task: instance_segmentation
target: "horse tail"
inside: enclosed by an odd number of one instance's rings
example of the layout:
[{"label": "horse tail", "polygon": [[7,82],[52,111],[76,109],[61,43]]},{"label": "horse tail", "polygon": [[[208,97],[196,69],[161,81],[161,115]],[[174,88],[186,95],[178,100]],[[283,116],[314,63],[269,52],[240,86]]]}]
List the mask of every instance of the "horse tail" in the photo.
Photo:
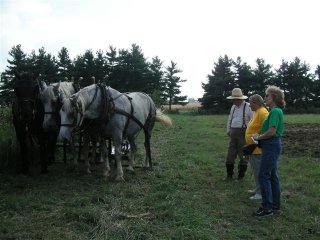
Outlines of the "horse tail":
[{"label": "horse tail", "polygon": [[172,121],[170,117],[164,114],[161,110],[157,109],[156,112],[155,121],[158,122],[162,123],[163,125],[167,127],[172,126]]}]

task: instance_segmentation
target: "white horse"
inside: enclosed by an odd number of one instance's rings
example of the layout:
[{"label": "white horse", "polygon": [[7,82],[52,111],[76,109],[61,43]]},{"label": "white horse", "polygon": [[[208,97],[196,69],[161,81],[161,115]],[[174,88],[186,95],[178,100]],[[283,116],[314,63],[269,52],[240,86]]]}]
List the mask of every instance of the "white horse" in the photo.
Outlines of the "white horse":
[{"label": "white horse", "polygon": [[[135,145],[134,140],[138,132],[143,128],[145,135],[145,147],[146,151],[145,166],[152,168],[150,143],[151,133],[155,122],[160,122],[167,127],[172,125],[171,119],[156,108],[151,98],[146,94],[140,92],[136,92],[124,94],[112,88],[101,85],[91,85],[82,89],[70,98],[64,100],[63,105],[60,111],[61,121],[61,126],[59,134],[59,138],[70,139],[73,131],[88,131],[98,133],[104,138],[111,138],[115,147],[115,157],[117,169],[116,172],[116,181],[124,181],[121,160],[122,147],[123,139],[128,139],[130,143],[131,147]],[[110,169],[108,157],[103,170],[105,178],[109,176]],[[129,167],[133,168],[133,159],[132,154],[129,160]],[[89,168],[89,162],[85,159],[87,168]]]},{"label": "white horse", "polygon": [[60,83],[55,83],[48,85],[50,86],[45,85],[47,84],[41,85],[41,88],[40,97],[44,107],[44,114],[43,127],[45,130],[56,129],[59,127],[59,112],[62,105],[63,98],[64,99],[69,97],[76,92],[76,88],[75,88],[73,83],[69,82],[58,82]]},{"label": "white horse", "polygon": [[[44,117],[42,125],[45,131],[56,131],[58,136],[60,120],[59,112],[62,105],[63,100],[69,97],[77,91],[77,87],[72,82],[68,82],[64,81],[65,82],[60,82],[51,84],[47,86],[45,83],[40,86],[40,98],[44,108]],[[70,140],[70,145],[72,156],[73,162],[76,163],[76,151],[74,146]]]}]

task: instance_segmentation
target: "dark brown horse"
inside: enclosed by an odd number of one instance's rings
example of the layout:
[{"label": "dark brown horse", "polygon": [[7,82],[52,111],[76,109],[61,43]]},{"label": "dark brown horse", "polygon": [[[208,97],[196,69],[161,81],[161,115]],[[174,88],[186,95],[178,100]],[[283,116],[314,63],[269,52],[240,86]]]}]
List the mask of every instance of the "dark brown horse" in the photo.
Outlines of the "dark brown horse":
[{"label": "dark brown horse", "polygon": [[54,147],[56,143],[57,132],[44,132],[42,126],[44,114],[44,109],[40,99],[40,85],[42,82],[38,81],[38,75],[26,72],[16,73],[14,81],[14,100],[12,105],[13,121],[16,133],[16,136],[20,146],[20,150],[22,166],[22,172],[28,174],[36,174],[38,167],[40,161],[41,165],[41,172],[43,173],[47,171],[48,162],[52,162],[54,159]]}]

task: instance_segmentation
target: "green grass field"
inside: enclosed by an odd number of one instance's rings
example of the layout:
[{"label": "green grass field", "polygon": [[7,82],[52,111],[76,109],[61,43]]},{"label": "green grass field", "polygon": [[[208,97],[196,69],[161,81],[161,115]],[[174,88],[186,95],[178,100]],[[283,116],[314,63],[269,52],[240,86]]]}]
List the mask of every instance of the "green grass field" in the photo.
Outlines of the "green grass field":
[{"label": "green grass field", "polygon": [[[175,125],[168,129],[156,124],[152,139],[152,151],[154,167],[152,171],[141,168],[144,156],[143,141],[143,132],[139,136],[138,166],[133,173],[125,172],[126,183],[118,183],[111,181],[106,182],[101,178],[97,169],[89,176],[83,176],[64,163],[55,163],[49,167],[50,173],[33,178],[20,175],[0,175],[0,239],[43,239],[47,240],[72,239],[221,239],[320,239],[320,159],[308,157],[281,155],[279,163],[279,171],[282,187],[282,214],[258,220],[250,215],[259,207],[260,201],[250,201],[246,190],[254,188],[254,181],[250,168],[244,181],[223,182],[225,174],[225,158],[228,138],[225,131],[227,116],[194,116],[182,114],[171,116]],[[287,115],[286,123],[320,123],[320,115]]]}]

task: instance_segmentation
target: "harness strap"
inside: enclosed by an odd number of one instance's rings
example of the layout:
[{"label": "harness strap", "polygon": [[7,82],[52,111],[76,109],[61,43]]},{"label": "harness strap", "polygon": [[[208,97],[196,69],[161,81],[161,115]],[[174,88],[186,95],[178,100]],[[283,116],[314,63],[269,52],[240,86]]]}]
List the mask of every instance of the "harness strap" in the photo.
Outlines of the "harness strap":
[{"label": "harness strap", "polygon": [[[247,126],[245,122],[245,111],[247,103],[245,102],[244,101],[243,114],[243,121],[242,128],[247,128]],[[232,119],[233,121],[233,116],[235,111],[235,107],[233,107],[233,112],[232,113],[230,122],[229,126],[231,129]]]},{"label": "harness strap", "polygon": [[[129,101],[130,103],[130,110],[131,108],[130,112],[130,116],[134,117],[133,116],[133,113],[134,111],[132,103],[132,98],[130,97],[126,94],[125,95]],[[123,134],[124,136],[127,131],[128,126],[129,124],[130,118],[128,116],[123,132]]]},{"label": "harness strap", "polygon": [[72,83],[73,89],[74,87],[75,92],[77,92],[81,89],[80,88],[79,84]]},{"label": "harness strap", "polygon": [[247,104],[248,103],[244,102],[243,113],[243,123],[242,128],[246,128],[247,126],[245,123],[245,109]]},{"label": "harness strap", "polygon": [[145,130],[145,126],[141,123],[141,121],[137,119],[134,115],[128,113],[121,109],[115,109],[115,112],[123,115],[128,117],[128,119],[131,119],[135,121],[139,126]]},{"label": "harness strap", "polygon": [[229,127],[231,128],[231,123],[232,125],[233,116],[235,111],[235,107],[233,104],[233,110],[230,121]]}]

